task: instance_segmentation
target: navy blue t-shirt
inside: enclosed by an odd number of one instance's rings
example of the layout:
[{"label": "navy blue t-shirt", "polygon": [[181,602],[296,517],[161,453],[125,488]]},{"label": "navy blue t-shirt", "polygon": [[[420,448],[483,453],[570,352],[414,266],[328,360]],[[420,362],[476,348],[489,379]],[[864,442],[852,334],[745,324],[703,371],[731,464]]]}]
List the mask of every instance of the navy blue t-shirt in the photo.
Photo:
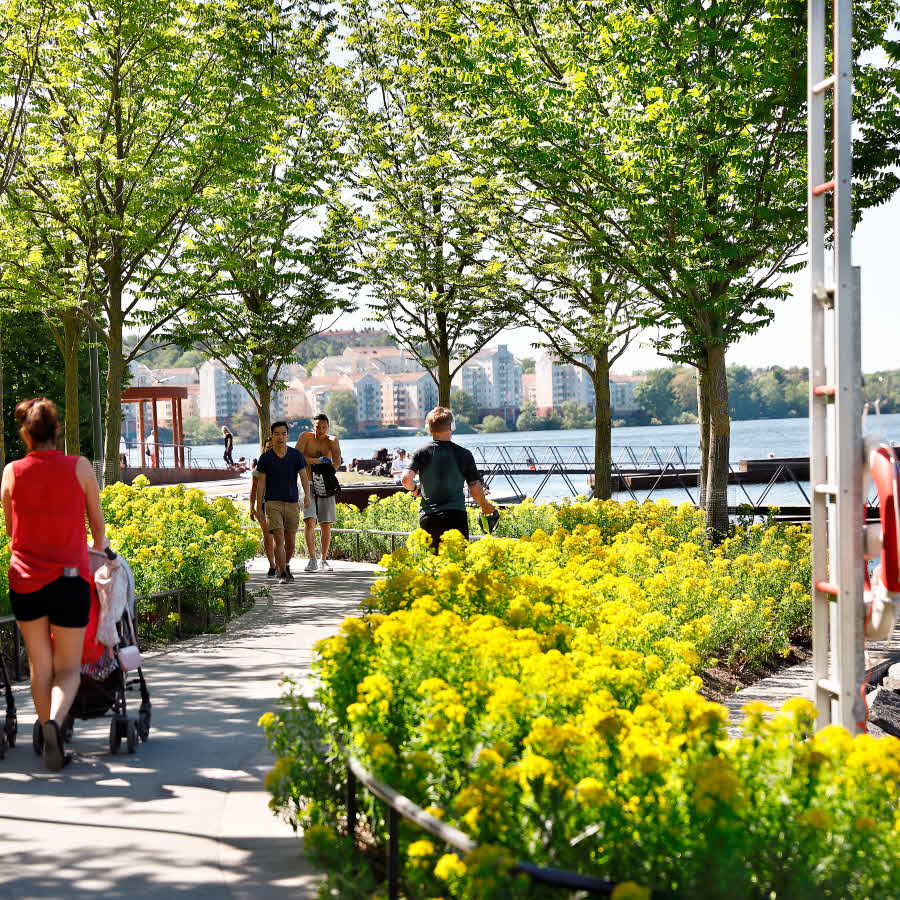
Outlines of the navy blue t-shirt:
[{"label": "navy blue t-shirt", "polygon": [[291,447],[287,447],[285,455],[281,458],[271,449],[264,452],[260,457],[257,463],[257,470],[266,476],[264,500],[279,502],[299,502],[298,475],[307,465],[305,458],[301,452]]}]

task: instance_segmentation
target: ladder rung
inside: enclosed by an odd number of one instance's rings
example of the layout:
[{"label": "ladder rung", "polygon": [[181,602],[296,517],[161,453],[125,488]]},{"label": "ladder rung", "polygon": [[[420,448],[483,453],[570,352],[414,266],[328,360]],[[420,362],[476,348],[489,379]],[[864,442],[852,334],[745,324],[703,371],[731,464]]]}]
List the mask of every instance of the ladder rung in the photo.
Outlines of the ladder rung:
[{"label": "ladder rung", "polygon": [[816,682],[818,688],[826,691],[836,697],[840,696],[840,689],[836,683],[829,679],[822,678]]},{"label": "ladder rung", "polygon": [[816,581],[815,586],[816,590],[829,595],[836,596],[839,594],[839,589],[837,585],[824,581]]},{"label": "ladder rung", "polygon": [[812,88],[812,94],[820,94],[829,89],[833,88],[836,82],[836,75],[832,75],[815,84]]},{"label": "ladder rung", "polygon": [[818,385],[813,388],[814,395],[819,396],[834,396],[836,392],[836,389],[834,385]]},{"label": "ladder rung", "polygon": [[815,186],[812,189],[812,196],[819,196],[833,190],[835,187],[835,180],[832,179],[828,181]]},{"label": "ladder rung", "polygon": [[838,492],[837,486],[832,484],[822,483],[824,484],[817,484],[814,489],[814,493],[822,495],[829,495],[836,496]]}]

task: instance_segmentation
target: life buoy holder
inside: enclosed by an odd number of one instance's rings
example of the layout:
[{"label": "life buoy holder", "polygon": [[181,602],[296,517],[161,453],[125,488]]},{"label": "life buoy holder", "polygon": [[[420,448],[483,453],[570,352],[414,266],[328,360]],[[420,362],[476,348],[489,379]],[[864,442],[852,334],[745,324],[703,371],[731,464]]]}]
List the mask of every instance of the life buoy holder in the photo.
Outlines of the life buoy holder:
[{"label": "life buoy holder", "polygon": [[[893,630],[900,601],[900,468],[894,448],[882,442],[869,455],[870,474],[878,494],[880,523],[866,526],[866,545],[864,565],[865,581],[866,635],[869,640],[883,640],[889,637]],[[880,557],[880,563],[869,576],[868,560]]]}]

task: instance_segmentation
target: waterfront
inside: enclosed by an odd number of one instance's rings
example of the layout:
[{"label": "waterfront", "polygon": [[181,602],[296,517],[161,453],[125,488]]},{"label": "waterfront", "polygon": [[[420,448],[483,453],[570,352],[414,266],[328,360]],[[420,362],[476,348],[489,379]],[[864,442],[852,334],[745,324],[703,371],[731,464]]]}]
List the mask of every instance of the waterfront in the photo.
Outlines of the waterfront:
[{"label": "waterfront", "polygon": [[[809,446],[809,424],[806,418],[740,421],[732,422],[730,459],[735,464],[741,459],[751,458],[808,456]],[[592,447],[594,434],[591,429],[563,431],[510,432],[490,435],[478,434],[456,436],[455,441],[468,448],[517,445],[569,447],[574,446]],[[612,438],[614,447],[659,447],[666,452],[674,446],[696,448],[698,444],[697,425],[614,427]],[[410,452],[427,440],[421,434],[401,438],[351,439],[341,441],[342,454],[347,462],[355,458],[371,458],[380,447],[392,450],[400,445]],[[865,427],[866,433],[881,433],[885,439],[900,442],[900,414],[867,417]],[[768,495],[766,503],[799,505],[805,502],[795,485],[777,485]],[[554,477],[539,495],[542,500],[561,499],[571,493],[562,478]],[[221,445],[206,445],[192,448],[193,460],[222,460]],[[235,446],[234,459],[245,456],[249,462],[259,453],[256,443],[242,443]],[[537,476],[516,476],[516,484],[525,492],[534,491],[543,479]],[[512,487],[501,477],[493,485],[494,495],[501,496],[512,493]],[[729,490],[729,503],[736,504],[747,501],[740,487],[732,486]],[[654,492],[654,496],[666,496],[680,500],[686,499],[684,491],[674,489]],[[757,496],[764,486],[751,486],[747,489],[752,498]]]}]

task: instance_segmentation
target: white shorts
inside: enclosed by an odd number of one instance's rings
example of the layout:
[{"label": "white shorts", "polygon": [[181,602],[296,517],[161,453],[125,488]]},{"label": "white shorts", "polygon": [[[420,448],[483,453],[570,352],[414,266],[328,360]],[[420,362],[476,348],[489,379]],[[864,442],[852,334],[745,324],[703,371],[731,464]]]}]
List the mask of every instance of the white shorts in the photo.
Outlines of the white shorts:
[{"label": "white shorts", "polygon": [[311,495],[310,500],[310,504],[304,507],[303,512],[304,519],[316,519],[320,522],[336,524],[336,499],[334,496],[328,497],[318,497]]}]

